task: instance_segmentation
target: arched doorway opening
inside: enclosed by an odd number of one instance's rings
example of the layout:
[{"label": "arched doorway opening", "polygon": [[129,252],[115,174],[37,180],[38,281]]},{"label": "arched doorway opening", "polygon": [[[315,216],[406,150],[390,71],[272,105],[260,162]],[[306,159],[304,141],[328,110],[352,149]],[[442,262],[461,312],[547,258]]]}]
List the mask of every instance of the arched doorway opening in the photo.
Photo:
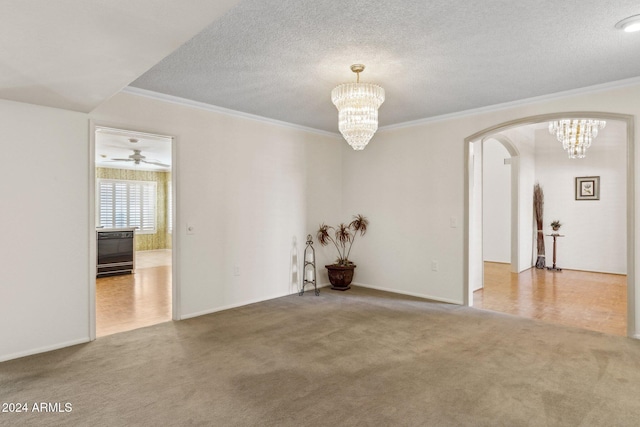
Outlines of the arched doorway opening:
[{"label": "arched doorway opening", "polygon": [[[482,235],[481,202],[482,198],[481,189],[481,164],[478,159],[481,154],[482,142],[497,135],[522,126],[542,123],[563,118],[581,118],[585,117],[622,122],[626,131],[625,143],[626,159],[626,233],[627,313],[627,335],[635,336],[636,327],[635,302],[634,228],[635,202],[634,191],[634,161],[633,151],[634,132],[632,116],[597,112],[571,112],[567,113],[557,113],[528,117],[500,124],[477,133],[465,139],[467,175],[465,182],[465,220],[467,227],[465,231],[465,304],[473,305],[473,291],[483,279]],[[528,240],[529,234],[523,231],[522,212],[531,208],[530,203],[525,207],[522,201],[526,199],[526,194],[521,194],[513,209],[520,209],[520,213],[512,223],[513,235],[520,238],[521,244],[514,248],[521,264],[531,261],[523,256],[522,242]],[[521,182],[512,187],[521,191],[525,183]],[[510,141],[502,139],[503,145],[508,146]],[[521,158],[516,151],[516,164]]]}]

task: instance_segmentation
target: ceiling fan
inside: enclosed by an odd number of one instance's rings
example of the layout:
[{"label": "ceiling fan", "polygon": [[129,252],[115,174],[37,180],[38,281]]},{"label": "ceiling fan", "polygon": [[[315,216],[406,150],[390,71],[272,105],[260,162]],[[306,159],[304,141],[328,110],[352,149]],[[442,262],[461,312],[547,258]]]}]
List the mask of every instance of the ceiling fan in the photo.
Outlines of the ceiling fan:
[{"label": "ceiling fan", "polygon": [[129,155],[128,158],[112,158],[111,161],[122,161],[129,162],[133,161],[138,166],[141,162],[144,163],[154,165],[162,167],[170,167],[170,165],[155,161],[146,160],[146,156],[142,155],[140,149],[133,149],[133,154]]}]

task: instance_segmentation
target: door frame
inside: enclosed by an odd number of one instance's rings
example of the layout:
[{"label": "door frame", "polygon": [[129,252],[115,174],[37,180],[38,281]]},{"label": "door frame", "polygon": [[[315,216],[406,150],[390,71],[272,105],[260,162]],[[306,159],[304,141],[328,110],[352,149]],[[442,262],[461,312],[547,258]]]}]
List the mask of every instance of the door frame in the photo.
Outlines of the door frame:
[{"label": "door frame", "polygon": [[179,267],[177,253],[180,246],[180,235],[177,231],[177,210],[179,192],[177,186],[177,137],[151,131],[138,129],[131,126],[90,120],[89,130],[90,134],[89,159],[89,266],[89,336],[91,341],[96,340],[96,271],[97,265],[95,216],[96,194],[95,134],[97,129],[104,128],[116,129],[142,135],[151,135],[171,139],[171,166],[172,228],[172,320],[180,320],[180,288],[178,280],[179,274]]},{"label": "door frame", "polygon": [[626,124],[627,185],[627,295],[627,336],[634,338],[640,338],[636,326],[636,317],[635,248],[635,180],[636,168],[635,153],[634,116],[630,115],[602,112],[586,111],[554,113],[525,117],[501,123],[478,132],[464,139],[464,160],[465,164],[464,195],[464,243],[463,260],[464,270],[463,274],[464,286],[464,305],[473,306],[473,297],[472,293],[474,276],[470,273],[478,269],[478,263],[482,261],[482,235],[475,229],[476,225],[472,220],[473,198],[475,193],[474,184],[473,144],[502,131],[516,127],[562,119],[574,119],[587,117],[596,119],[621,121]]}]

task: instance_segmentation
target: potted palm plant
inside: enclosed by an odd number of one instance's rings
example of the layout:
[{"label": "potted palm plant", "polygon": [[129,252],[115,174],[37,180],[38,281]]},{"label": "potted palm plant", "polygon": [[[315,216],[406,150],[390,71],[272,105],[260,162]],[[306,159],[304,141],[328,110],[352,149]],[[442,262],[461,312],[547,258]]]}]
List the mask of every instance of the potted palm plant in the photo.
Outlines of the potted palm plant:
[{"label": "potted palm plant", "polygon": [[354,216],[354,219],[348,224],[343,223],[334,228],[325,224],[321,224],[317,232],[317,238],[321,245],[325,246],[331,243],[337,248],[338,256],[335,263],[330,265],[326,265],[331,286],[331,289],[343,291],[350,289],[350,285],[353,279],[354,270],[356,265],[348,259],[352,246],[358,234],[362,236],[366,233],[369,222],[367,218],[360,214]]}]

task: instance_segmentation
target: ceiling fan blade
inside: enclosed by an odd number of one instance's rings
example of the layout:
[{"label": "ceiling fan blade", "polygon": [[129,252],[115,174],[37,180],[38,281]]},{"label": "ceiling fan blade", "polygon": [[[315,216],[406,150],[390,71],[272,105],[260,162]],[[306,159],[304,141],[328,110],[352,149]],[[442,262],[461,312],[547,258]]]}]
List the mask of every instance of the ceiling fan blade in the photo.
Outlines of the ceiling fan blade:
[{"label": "ceiling fan blade", "polygon": [[113,161],[134,161],[134,159],[126,158],[114,158],[109,160]]},{"label": "ceiling fan blade", "polygon": [[155,165],[163,167],[170,167],[170,165],[165,164],[158,162],[143,160],[140,161],[149,164]]}]

